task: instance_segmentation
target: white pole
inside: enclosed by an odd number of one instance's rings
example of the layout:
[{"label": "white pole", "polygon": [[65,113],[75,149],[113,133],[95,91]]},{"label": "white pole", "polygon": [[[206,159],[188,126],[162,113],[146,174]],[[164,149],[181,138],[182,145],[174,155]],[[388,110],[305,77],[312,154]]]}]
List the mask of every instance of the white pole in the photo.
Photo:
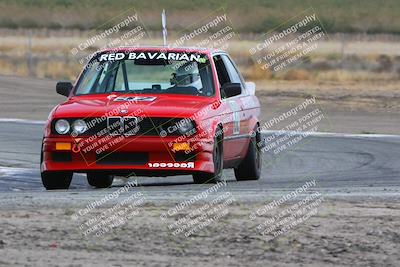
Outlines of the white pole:
[{"label": "white pole", "polygon": [[163,42],[164,46],[167,46],[167,37],[166,20],[166,14],[164,9],[163,8],[162,17],[162,24]]}]

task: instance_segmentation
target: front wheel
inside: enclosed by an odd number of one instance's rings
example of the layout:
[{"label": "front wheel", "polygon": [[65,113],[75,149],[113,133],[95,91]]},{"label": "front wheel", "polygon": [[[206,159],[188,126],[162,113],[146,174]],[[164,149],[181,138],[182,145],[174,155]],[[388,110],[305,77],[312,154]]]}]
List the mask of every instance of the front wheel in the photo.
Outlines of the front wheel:
[{"label": "front wheel", "polygon": [[112,184],[115,176],[104,173],[87,173],[87,179],[89,184],[97,188],[106,188],[111,187]]},{"label": "front wheel", "polygon": [[67,189],[69,188],[73,175],[73,173],[69,172],[41,172],[41,177],[43,185],[46,189],[46,190]]},{"label": "front wheel", "polygon": [[245,157],[242,161],[237,168],[234,169],[235,176],[237,181],[256,180],[260,178],[262,160],[261,159],[260,143],[261,139],[261,135],[259,131],[255,131],[255,135],[250,140],[248,149],[247,153]]},{"label": "front wheel", "polygon": [[221,134],[217,134],[217,135],[214,140],[213,157],[214,168],[214,172],[212,173],[203,173],[193,174],[193,177],[194,183],[198,184],[209,183],[216,183],[223,180],[222,178],[223,168],[223,146],[222,141],[223,139]]},{"label": "front wheel", "polygon": [[67,189],[69,188],[73,176],[73,172],[42,172],[42,165],[44,158],[43,146],[45,145],[43,143],[44,137],[42,141],[40,160],[40,164],[41,176],[42,183],[46,190]]}]

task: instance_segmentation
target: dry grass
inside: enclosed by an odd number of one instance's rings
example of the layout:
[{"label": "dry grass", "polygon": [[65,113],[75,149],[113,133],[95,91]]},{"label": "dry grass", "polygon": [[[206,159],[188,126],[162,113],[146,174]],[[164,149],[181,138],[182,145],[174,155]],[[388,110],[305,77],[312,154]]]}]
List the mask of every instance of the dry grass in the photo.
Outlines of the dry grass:
[{"label": "dry grass", "polygon": [[26,76],[30,75],[29,74],[28,65],[25,63],[19,62],[21,63],[12,62],[8,60],[0,59],[0,73],[4,75]]},{"label": "dry grass", "polygon": [[272,79],[272,72],[268,70],[262,70],[258,65],[254,64],[248,67],[241,67],[240,69],[242,74],[246,79],[253,80],[267,80]]},{"label": "dry grass", "polygon": [[[309,80],[320,81],[365,81],[378,80],[385,81],[398,80],[400,76],[400,59],[397,41],[385,42],[370,41],[356,42],[350,42],[346,44],[345,54],[341,54],[340,44],[336,40],[320,42],[317,50],[309,55],[306,61],[299,65],[277,72],[266,71],[257,66],[248,53],[248,49],[256,44],[256,40],[237,39],[230,41],[227,49],[239,66],[246,79],[259,81],[266,80],[282,80],[305,81]],[[33,36],[31,50],[29,49],[26,31],[18,31],[12,32],[7,35],[0,31],[0,54],[0,74],[25,76],[30,74],[40,78],[63,79],[74,80],[77,74],[81,71],[82,67],[78,62],[78,58],[72,56],[71,49],[84,41],[93,34],[89,32],[53,31],[34,31]],[[161,43],[161,39],[157,38],[143,39],[141,44],[156,45]],[[33,69],[28,70],[28,56],[30,50],[33,58]],[[103,40],[95,44],[91,49],[93,51],[105,45],[107,41]],[[170,33],[170,40],[176,39],[176,33]],[[185,44],[194,45],[196,41]]]},{"label": "dry grass", "polygon": [[330,71],[318,72],[316,75],[315,79],[322,81],[335,81],[339,82],[356,81],[385,81],[398,80],[399,78],[397,74],[391,73],[373,73],[366,71],[353,71],[351,72],[343,70],[328,70]]},{"label": "dry grass", "polygon": [[63,62],[55,61],[51,61],[53,62],[39,62],[36,67],[36,71],[35,76],[39,78],[45,78],[63,80],[75,80],[77,75],[81,71],[82,67],[80,64],[76,63],[71,63],[67,64]]},{"label": "dry grass", "polygon": [[309,71],[302,69],[293,69],[289,70],[284,74],[282,78],[285,80],[309,80],[311,79],[311,75]]}]

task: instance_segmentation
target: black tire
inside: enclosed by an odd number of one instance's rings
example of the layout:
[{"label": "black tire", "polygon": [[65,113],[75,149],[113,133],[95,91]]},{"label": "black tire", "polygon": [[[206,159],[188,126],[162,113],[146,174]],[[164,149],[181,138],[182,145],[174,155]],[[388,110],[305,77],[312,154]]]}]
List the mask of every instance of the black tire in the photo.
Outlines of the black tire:
[{"label": "black tire", "polygon": [[67,189],[69,188],[73,175],[73,172],[41,172],[41,177],[43,185],[46,189],[46,190]]},{"label": "black tire", "polygon": [[214,173],[199,173],[193,174],[193,177],[194,183],[198,184],[211,183],[215,183],[219,182],[223,180],[222,176],[223,170],[223,145],[222,141],[223,139],[222,134],[222,130],[219,129],[216,134],[216,136],[214,139],[213,159],[214,163]]},{"label": "black tire", "polygon": [[[42,183],[46,190],[68,189],[70,185],[73,176],[73,172],[41,172],[41,177]],[[42,169],[43,157],[43,139],[42,142],[41,152],[40,163],[40,169]]]},{"label": "black tire", "polygon": [[237,168],[234,169],[235,176],[237,181],[257,180],[260,178],[261,168],[262,163],[260,146],[259,146],[261,139],[261,134],[257,131],[255,131],[255,136],[251,137],[249,144],[248,149],[246,156],[242,161]]},{"label": "black tire", "polygon": [[97,188],[107,188],[111,187],[112,184],[115,176],[104,173],[87,173],[87,179],[89,184]]}]

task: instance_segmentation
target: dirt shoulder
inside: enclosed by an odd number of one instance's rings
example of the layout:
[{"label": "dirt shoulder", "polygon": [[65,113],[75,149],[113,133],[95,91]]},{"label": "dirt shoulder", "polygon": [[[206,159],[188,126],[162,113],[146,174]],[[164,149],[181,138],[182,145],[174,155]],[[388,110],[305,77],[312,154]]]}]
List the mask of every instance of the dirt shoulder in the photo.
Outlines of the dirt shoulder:
[{"label": "dirt shoulder", "polygon": [[[390,201],[354,201],[324,200],[318,208],[318,213],[271,241],[266,241],[264,237],[257,232],[256,226],[281,211],[285,206],[257,218],[253,221],[249,219],[249,211],[263,208],[263,203],[244,203],[230,205],[228,214],[215,223],[209,225],[193,235],[188,237],[180,235],[174,236],[168,228],[168,224],[188,214],[183,212],[164,221],[160,220],[160,215],[174,204],[145,204],[141,212],[129,221],[101,237],[84,237],[77,224],[70,216],[77,210],[73,208],[47,208],[27,209],[22,207],[12,210],[0,209],[0,265],[17,265],[92,266],[100,264],[111,266],[263,266],[267,264],[271,266],[351,266],[396,266],[399,261],[400,237],[398,233],[400,217],[400,206],[398,202]],[[200,207],[193,206],[193,210]]]}]

